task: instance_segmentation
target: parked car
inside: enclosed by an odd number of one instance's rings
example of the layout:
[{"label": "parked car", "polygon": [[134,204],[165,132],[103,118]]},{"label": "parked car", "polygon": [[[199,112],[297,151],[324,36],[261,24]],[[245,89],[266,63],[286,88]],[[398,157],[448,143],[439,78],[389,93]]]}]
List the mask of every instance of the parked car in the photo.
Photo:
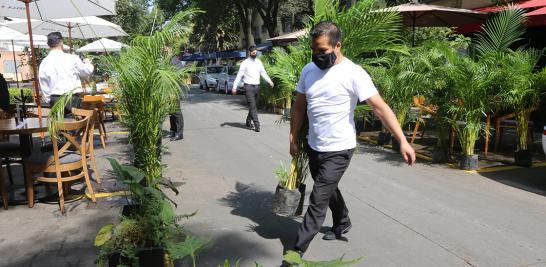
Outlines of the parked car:
[{"label": "parked car", "polygon": [[[238,71],[238,67],[228,67],[226,72],[220,74],[218,80],[218,85],[216,89],[216,91],[221,92],[228,94],[230,93],[237,75]],[[238,85],[237,88],[237,93],[244,92],[245,90],[243,81],[241,80]]]},{"label": "parked car", "polygon": [[217,88],[218,84],[218,79],[221,73],[227,72],[227,67],[225,66],[213,65],[215,66],[208,66],[203,69],[199,74],[200,85],[200,89],[202,89]]}]

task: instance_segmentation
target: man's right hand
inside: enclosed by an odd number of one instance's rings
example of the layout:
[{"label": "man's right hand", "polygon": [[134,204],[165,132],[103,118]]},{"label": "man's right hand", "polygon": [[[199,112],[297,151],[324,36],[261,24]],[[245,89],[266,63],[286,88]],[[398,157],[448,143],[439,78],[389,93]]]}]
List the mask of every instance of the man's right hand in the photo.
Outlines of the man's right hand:
[{"label": "man's right hand", "polygon": [[298,146],[297,142],[291,142],[290,145],[290,153],[292,156],[293,157],[297,156],[299,153],[299,144]]},{"label": "man's right hand", "polygon": [[237,92],[236,88],[234,88],[231,90],[232,94],[232,95],[236,95],[237,93]]}]

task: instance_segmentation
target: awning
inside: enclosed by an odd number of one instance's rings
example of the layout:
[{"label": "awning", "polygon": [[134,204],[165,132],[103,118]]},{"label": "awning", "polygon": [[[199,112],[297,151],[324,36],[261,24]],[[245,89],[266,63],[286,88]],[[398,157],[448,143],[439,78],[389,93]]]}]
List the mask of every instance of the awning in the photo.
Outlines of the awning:
[{"label": "awning", "polygon": [[[546,0],[523,0],[513,4],[516,7],[524,9],[537,8],[545,7],[546,5]],[[478,11],[489,13],[495,13],[509,8],[509,5],[504,5],[500,6],[493,6],[475,9]]]},{"label": "awning", "polygon": [[306,29],[302,29],[304,30],[301,30],[286,34],[278,36],[273,38],[267,39],[267,41],[274,42],[286,42],[297,41],[299,38],[304,36],[309,31]]},{"label": "awning", "polygon": [[207,58],[203,55],[199,54],[193,54],[191,55],[185,55],[180,58],[181,61],[205,61],[206,59]]}]

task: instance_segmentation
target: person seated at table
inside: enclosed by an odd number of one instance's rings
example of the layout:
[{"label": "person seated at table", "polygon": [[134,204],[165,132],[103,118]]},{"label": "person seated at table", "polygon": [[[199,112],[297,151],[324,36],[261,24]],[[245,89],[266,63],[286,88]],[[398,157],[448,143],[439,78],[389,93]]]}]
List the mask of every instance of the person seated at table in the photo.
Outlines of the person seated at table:
[{"label": "person seated at table", "polygon": [[[0,72],[0,109],[5,112],[8,110],[10,104],[10,100],[8,86],[7,82],[2,74]],[[0,57],[1,59],[1,54]]]},{"label": "person seated at table", "polygon": [[[39,79],[41,91],[46,101],[52,108],[61,96],[73,90],[81,87],[81,82],[80,77],[85,78],[89,77],[94,72],[94,67],[89,59],[82,60],[76,55],[68,54],[63,51],[63,38],[60,32],[53,32],[47,35],[47,43],[50,48],[48,55],[43,60],[40,65],[39,72]],[[65,115],[71,113],[72,107],[79,107],[80,100],[78,96],[73,96],[72,101],[65,106]]]}]

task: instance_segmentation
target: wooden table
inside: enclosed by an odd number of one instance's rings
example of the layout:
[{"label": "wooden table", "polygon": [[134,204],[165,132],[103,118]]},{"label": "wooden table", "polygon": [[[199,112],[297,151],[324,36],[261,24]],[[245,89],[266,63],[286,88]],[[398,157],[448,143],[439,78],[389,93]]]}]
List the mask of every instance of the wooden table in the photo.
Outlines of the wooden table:
[{"label": "wooden table", "polygon": [[32,134],[35,133],[48,132],[48,125],[46,117],[41,119],[38,118],[27,118],[16,122],[16,120],[12,118],[13,119],[8,119],[0,120],[0,134],[15,135],[19,135],[22,157],[27,157],[31,155],[32,149]]}]

